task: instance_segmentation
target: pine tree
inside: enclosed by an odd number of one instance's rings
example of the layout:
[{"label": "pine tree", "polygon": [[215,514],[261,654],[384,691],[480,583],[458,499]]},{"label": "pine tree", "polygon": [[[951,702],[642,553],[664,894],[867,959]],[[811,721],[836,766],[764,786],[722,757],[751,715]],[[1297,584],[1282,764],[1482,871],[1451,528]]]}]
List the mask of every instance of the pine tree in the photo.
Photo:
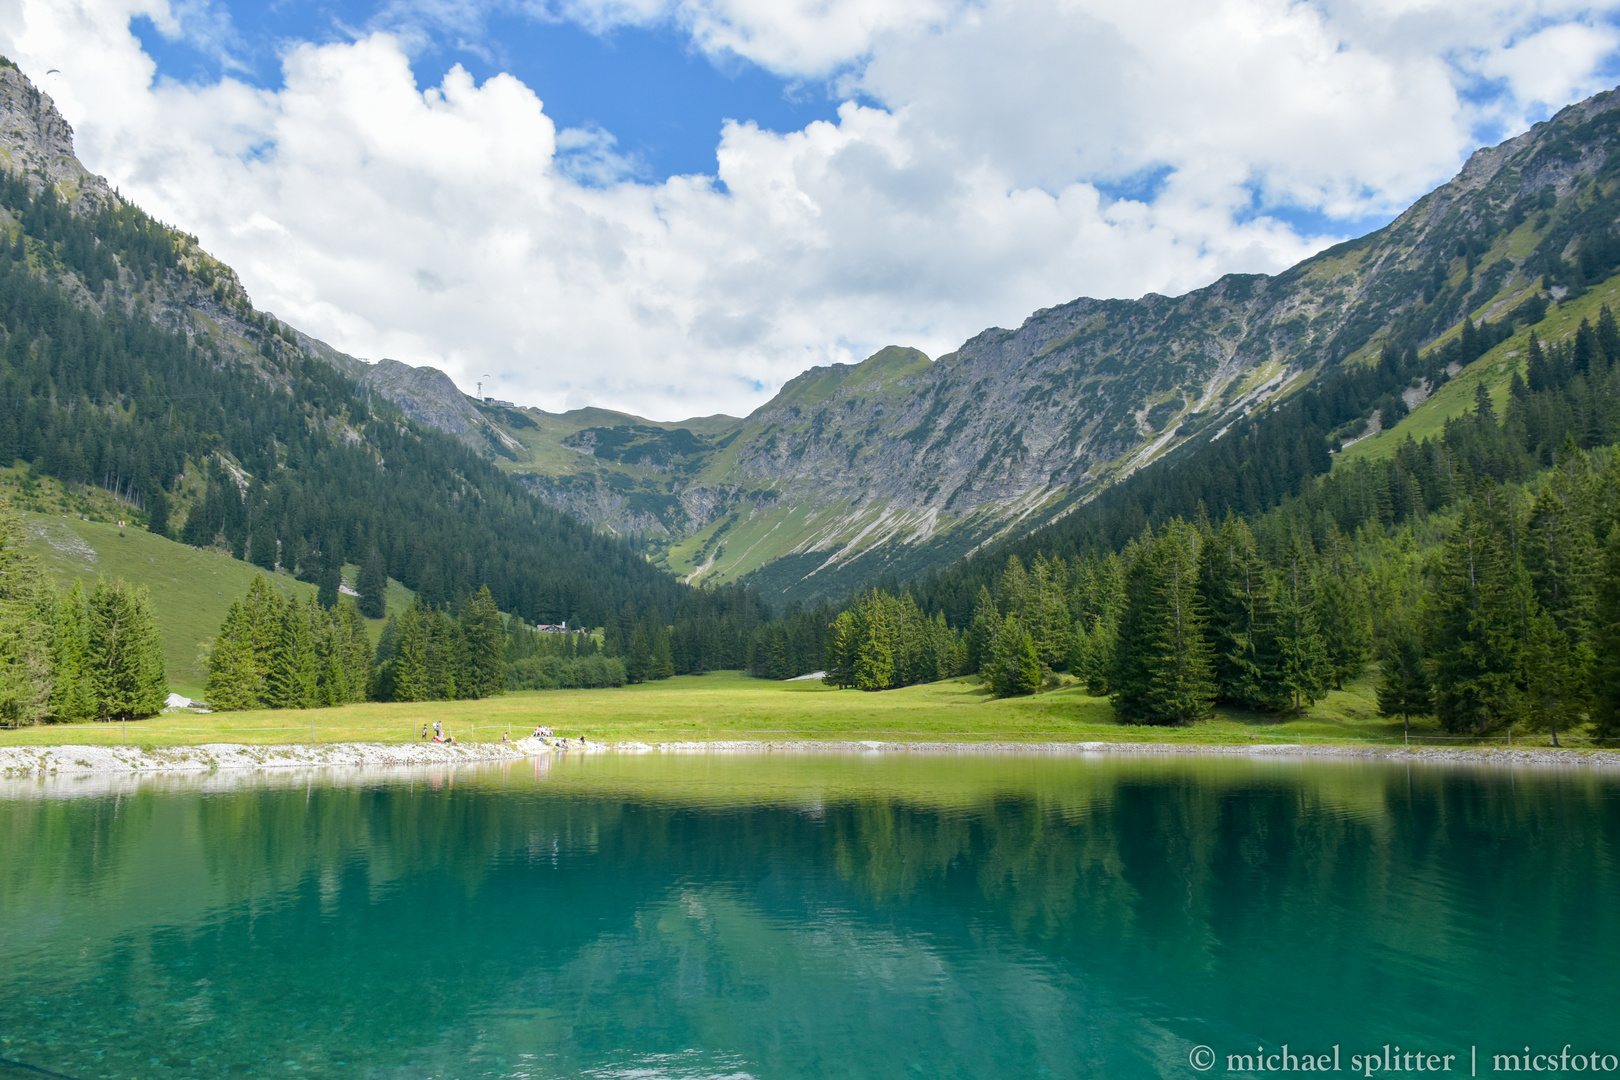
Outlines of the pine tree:
[{"label": "pine tree", "polygon": [[1433,710],[1431,681],[1423,662],[1420,644],[1415,633],[1405,626],[1400,626],[1385,647],[1377,699],[1380,715],[1390,718],[1402,716],[1406,733],[1410,733],[1410,716],[1429,714]]},{"label": "pine tree", "polygon": [[1073,624],[1068,595],[1068,571],[1062,559],[1049,561],[1038,555],[1032,573],[1034,597],[1028,606],[1032,624],[1030,630],[1042,665],[1051,670],[1058,670],[1067,667],[1073,641]]},{"label": "pine tree", "polygon": [[275,524],[266,507],[260,507],[256,513],[256,519],[250,534],[248,561],[268,571],[275,571],[278,559],[278,549]]},{"label": "pine tree", "polygon": [[39,617],[52,592],[44,567],[23,549],[26,538],[21,516],[0,505],[0,723],[11,725],[36,722],[47,715],[52,687],[50,659],[49,624]]},{"label": "pine tree", "polygon": [[109,583],[104,579],[97,583],[88,600],[89,656],[96,715],[103,718],[128,720],[153,715],[162,710],[167,696],[166,663],[145,587],[136,588],[121,579]]},{"label": "pine tree", "polygon": [[1432,596],[1428,651],[1436,660],[1435,711],[1447,731],[1483,734],[1513,717],[1521,665],[1521,651],[1528,634],[1528,616],[1534,614],[1535,599],[1526,573],[1506,545],[1501,508],[1472,500],[1448,538],[1442,552]]},{"label": "pine tree", "polygon": [[1201,558],[1202,591],[1207,604],[1215,681],[1220,699],[1257,710],[1275,710],[1286,704],[1279,685],[1280,660],[1271,576],[1247,523],[1231,516],[1203,547]]},{"label": "pine tree", "polygon": [[286,602],[264,574],[258,574],[251,583],[246,596],[232,603],[210,652],[210,672],[205,691],[210,705],[217,710],[237,710],[270,707],[267,681],[272,655],[280,630]]},{"label": "pine tree", "polygon": [[1587,455],[1576,446],[1571,436],[1533,505],[1525,532],[1524,561],[1542,610],[1548,613],[1562,632],[1574,642],[1579,640],[1584,625],[1589,621],[1592,592],[1591,574],[1599,560],[1597,547],[1590,528],[1591,500],[1584,481],[1589,472]]},{"label": "pine tree", "polygon": [[862,604],[864,616],[861,635],[854,664],[854,685],[858,690],[873,691],[888,689],[894,680],[894,650],[893,629],[884,606],[874,591]]},{"label": "pine tree", "polygon": [[265,676],[265,700],[269,707],[299,709],[314,707],[319,701],[318,689],[321,675],[321,666],[316,647],[316,637],[312,616],[320,609],[312,598],[307,605],[291,597],[282,607],[269,653]]},{"label": "pine tree", "polygon": [[1582,668],[1567,637],[1547,612],[1539,612],[1532,618],[1523,656],[1524,714],[1532,729],[1550,731],[1554,747],[1559,745],[1559,731],[1568,729],[1581,721],[1585,695],[1581,682]]},{"label": "pine tree", "polygon": [[1322,566],[1316,580],[1316,617],[1326,651],[1334,687],[1343,690],[1344,679],[1356,677],[1364,670],[1372,634],[1371,606],[1362,579],[1352,577],[1344,555],[1344,540],[1335,528],[1324,547]]},{"label": "pine tree", "polygon": [[977,596],[975,609],[967,637],[967,663],[972,670],[989,680],[989,668],[994,665],[993,645],[1003,617],[988,587],[981,585]]},{"label": "pine tree", "polygon": [[[468,601],[461,618],[461,634],[466,648],[466,665],[464,675],[458,682],[464,696],[479,698],[489,697],[503,692],[506,680],[504,666],[505,632],[500,613],[488,587],[484,586]],[[665,639],[666,661],[668,644]]]},{"label": "pine tree", "polygon": [[1302,714],[1304,707],[1314,703],[1326,694],[1332,672],[1327,650],[1317,625],[1315,611],[1315,590],[1305,548],[1297,533],[1291,533],[1272,589],[1275,597],[1278,652],[1277,686],[1288,694],[1295,716]]},{"label": "pine tree", "polygon": [[1159,724],[1186,724],[1208,716],[1216,693],[1201,596],[1198,587],[1198,546],[1196,530],[1177,519],[1156,538],[1144,540],[1129,579],[1127,608],[1121,626],[1110,684],[1115,711],[1126,721]]},{"label": "pine tree", "polygon": [[656,625],[656,621],[650,633],[653,648],[651,661],[648,670],[648,678],[652,680],[669,679],[675,672],[672,647],[671,630],[666,626]]},{"label": "pine tree", "polygon": [[370,695],[375,675],[374,656],[367,629],[355,605],[341,604],[335,609],[334,632],[334,645],[339,665],[343,671],[346,694],[344,701],[366,701]]},{"label": "pine tree", "polygon": [[855,612],[847,609],[835,618],[830,629],[826,646],[824,683],[841,688],[848,688],[855,685],[854,669],[859,647],[860,634]]},{"label": "pine tree", "polygon": [[318,590],[317,599],[321,607],[329,610],[336,607],[340,598],[341,570],[334,562],[326,562],[321,568],[318,579]]},{"label": "pine tree", "polygon": [[1590,648],[1588,653],[1586,678],[1591,698],[1591,718],[1599,737],[1610,738],[1620,735],[1620,528],[1613,528],[1610,532],[1596,576],[1590,628]]},{"label": "pine tree", "polygon": [[146,497],[147,527],[148,531],[156,535],[164,537],[169,536],[170,501],[166,492],[160,487],[154,487]]},{"label": "pine tree", "polygon": [[358,594],[357,605],[360,614],[370,619],[382,619],[386,613],[387,574],[381,553],[374,545],[368,552],[359,572],[356,590]]},{"label": "pine tree", "polygon": [[431,670],[432,652],[430,613],[418,597],[398,619],[397,632],[391,661],[392,701],[421,701],[434,699],[435,681]]},{"label": "pine tree", "polygon": [[89,669],[90,639],[88,601],[81,581],[76,578],[67,593],[59,598],[55,605],[51,651],[52,686],[49,711],[51,719],[57,722],[80,722],[96,719],[94,688]]},{"label": "pine tree", "polygon": [[1035,693],[1040,688],[1042,681],[1041,663],[1035,640],[1016,617],[1009,617],[1003,622],[995,644],[996,660],[990,685],[994,696],[1005,697]]}]

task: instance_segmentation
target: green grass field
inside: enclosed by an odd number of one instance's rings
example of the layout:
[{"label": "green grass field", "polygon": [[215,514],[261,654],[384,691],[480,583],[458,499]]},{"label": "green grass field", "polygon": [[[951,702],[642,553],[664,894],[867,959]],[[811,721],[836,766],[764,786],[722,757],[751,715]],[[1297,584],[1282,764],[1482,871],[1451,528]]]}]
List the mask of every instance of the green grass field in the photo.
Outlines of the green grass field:
[{"label": "green grass field", "polygon": [[[40,557],[59,584],[65,587],[78,577],[90,588],[98,577],[121,578],[149,588],[158,627],[163,639],[171,688],[188,696],[201,698],[207,670],[201,661],[202,646],[216,634],[231,602],[245,594],[259,568],[215,550],[198,549],[148,533],[138,527],[30,512],[24,514],[31,552]],[[272,576],[277,587],[304,597],[316,588],[282,572]],[[389,612],[405,609],[413,593],[391,580],[387,600]],[[379,635],[382,621],[372,621],[373,640]]]},{"label": "green grass field", "polygon": [[[559,734],[601,741],[832,740],[1052,742],[1073,741],[1166,741],[1227,744],[1312,742],[1400,743],[1402,725],[1377,717],[1370,675],[1332,695],[1299,719],[1228,713],[1189,728],[1167,729],[1117,724],[1108,703],[1073,686],[1026,698],[994,700],[973,680],[961,679],[879,693],[832,689],[814,681],[775,682],[722,672],[613,689],[516,693],[480,702],[372,703],[320,710],[167,715],[129,724],[130,744],[168,746],[220,742],[259,744],[316,741],[406,742],[417,738],[422,724],[440,720],[463,741],[498,741],[505,731],[518,738],[543,723]],[[115,724],[81,724],[0,730],[0,745],[117,744],[124,736]],[[1414,726],[1414,733],[1433,742],[1440,734],[1431,721]],[[1545,738],[1516,738],[1515,745],[1543,745]]]}]

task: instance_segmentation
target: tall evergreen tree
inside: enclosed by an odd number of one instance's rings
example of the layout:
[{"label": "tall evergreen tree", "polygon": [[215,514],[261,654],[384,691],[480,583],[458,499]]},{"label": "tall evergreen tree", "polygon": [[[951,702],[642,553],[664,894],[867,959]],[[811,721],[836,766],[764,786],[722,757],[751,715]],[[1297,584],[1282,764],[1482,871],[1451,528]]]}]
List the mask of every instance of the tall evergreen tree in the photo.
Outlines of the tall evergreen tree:
[{"label": "tall evergreen tree", "polygon": [[1442,550],[1433,587],[1428,650],[1436,661],[1435,696],[1436,714],[1447,731],[1482,734],[1512,719],[1521,668],[1521,653],[1536,602],[1527,576],[1506,542],[1502,506],[1477,499],[1470,502]]},{"label": "tall evergreen tree", "polygon": [[51,586],[41,563],[23,549],[26,538],[21,516],[0,505],[0,723],[11,725],[36,722],[46,716],[52,688],[50,661],[49,623],[39,617],[51,594]]},{"label": "tall evergreen tree", "polygon": [[1116,712],[1127,721],[1158,724],[1185,724],[1207,717],[1216,694],[1210,648],[1205,633],[1206,619],[1198,586],[1198,535],[1194,528],[1178,520],[1170,523],[1156,538],[1144,539],[1129,578],[1127,609],[1121,623],[1113,676],[1109,679]]},{"label": "tall evergreen tree", "polygon": [[87,598],[81,581],[77,578],[55,605],[51,652],[53,681],[50,699],[50,717],[57,722],[78,722],[96,719],[94,686],[90,670],[90,622]]},{"label": "tall evergreen tree", "polygon": [[270,708],[308,709],[319,703],[318,689],[323,666],[317,654],[314,620],[319,607],[313,598],[306,604],[290,597],[281,607],[270,650],[265,675],[265,701]]},{"label": "tall evergreen tree", "polygon": [[169,533],[169,523],[171,507],[168,495],[161,487],[154,485],[146,497],[147,527],[148,531],[158,536],[167,537]]},{"label": "tall evergreen tree", "polygon": [[1548,613],[1541,611],[1532,616],[1523,654],[1524,716],[1532,729],[1550,732],[1554,747],[1559,745],[1559,731],[1567,731],[1582,719],[1585,695],[1581,680],[1583,672],[1567,637]]},{"label": "tall evergreen tree", "polygon": [[854,684],[857,689],[871,691],[888,689],[892,685],[894,677],[894,631],[887,611],[874,592],[862,606],[863,614],[860,640],[854,666]]},{"label": "tall evergreen tree", "polygon": [[1416,634],[1401,624],[1385,646],[1377,697],[1380,715],[1390,718],[1401,716],[1405,731],[1409,736],[1411,716],[1429,714],[1433,708],[1431,682],[1423,661],[1421,646]]},{"label": "tall evergreen tree", "polygon": [[1325,695],[1331,680],[1332,668],[1316,619],[1315,589],[1307,552],[1297,533],[1291,533],[1276,574],[1273,592],[1275,597],[1278,652],[1277,686],[1288,695],[1295,716]]},{"label": "tall evergreen tree", "polygon": [[1590,649],[1587,656],[1587,682],[1591,698],[1591,717],[1597,734],[1605,739],[1620,736],[1620,526],[1610,530],[1596,578],[1590,628]]},{"label": "tall evergreen tree", "polygon": [[1009,617],[1003,623],[994,645],[996,659],[990,683],[993,694],[998,697],[1030,694],[1039,690],[1042,682],[1041,660],[1035,640],[1016,617]]},{"label": "tall evergreen tree", "polygon": [[97,583],[88,600],[90,670],[95,699],[95,714],[102,718],[127,720],[153,715],[163,710],[168,690],[165,658],[146,587],[135,587],[120,579],[110,582],[104,579]]},{"label": "tall evergreen tree", "polygon": [[1280,656],[1270,574],[1247,523],[1231,515],[1205,544],[1201,554],[1202,591],[1207,603],[1216,687],[1220,699],[1254,709],[1272,711],[1285,703],[1279,683]]},{"label": "tall evergreen tree", "polygon": [[264,574],[256,574],[246,595],[232,603],[210,652],[210,671],[205,691],[210,706],[219,710],[238,710],[271,707],[268,679],[273,657],[281,631],[286,602]]},{"label": "tall evergreen tree", "polygon": [[360,567],[356,590],[358,594],[357,606],[361,615],[373,619],[383,618],[386,613],[387,574],[381,553],[374,545],[368,551]]},{"label": "tall evergreen tree", "polygon": [[459,685],[464,696],[482,698],[501,693],[505,687],[504,656],[506,637],[500,614],[489,589],[485,585],[468,601],[461,618],[461,632],[466,650],[466,672]]}]

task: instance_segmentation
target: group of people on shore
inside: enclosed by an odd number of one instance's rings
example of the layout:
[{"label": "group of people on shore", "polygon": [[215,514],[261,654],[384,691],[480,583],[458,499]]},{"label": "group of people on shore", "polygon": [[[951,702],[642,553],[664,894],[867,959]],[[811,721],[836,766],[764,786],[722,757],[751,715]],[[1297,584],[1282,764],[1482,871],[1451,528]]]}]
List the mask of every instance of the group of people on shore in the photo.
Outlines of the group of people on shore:
[{"label": "group of people on shore", "polygon": [[[456,736],[446,731],[442,721],[434,721],[431,725],[431,742],[452,745],[457,745]],[[537,725],[529,737],[539,739],[547,739],[556,738],[553,731],[549,726]],[[420,739],[430,740],[430,724],[424,723],[421,728]],[[509,734],[503,733],[501,742],[511,742]],[[585,745],[588,740],[582,735],[579,739],[580,745]],[[566,744],[567,739],[560,739],[561,743]]]}]

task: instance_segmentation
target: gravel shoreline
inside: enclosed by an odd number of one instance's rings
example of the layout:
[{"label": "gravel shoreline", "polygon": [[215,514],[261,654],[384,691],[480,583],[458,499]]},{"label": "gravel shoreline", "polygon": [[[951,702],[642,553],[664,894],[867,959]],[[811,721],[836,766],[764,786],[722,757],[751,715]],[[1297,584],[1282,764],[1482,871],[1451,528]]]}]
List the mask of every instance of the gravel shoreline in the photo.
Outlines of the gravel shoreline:
[{"label": "gravel shoreline", "polygon": [[434,767],[511,762],[552,754],[608,753],[739,754],[885,754],[1091,756],[1107,755],[1244,757],[1274,760],[1334,759],[1409,763],[1620,768],[1620,752],[1542,748],[1517,749],[1268,744],[1163,744],[1106,742],[1027,743],[987,742],[792,741],[638,742],[607,743],[526,738],[507,743],[466,743],[453,746],[423,742],[407,744],[345,743],[259,746],[219,744],[166,748],[105,746],[0,747],[0,778],[15,779],[44,776],[169,774],[372,767]]}]

